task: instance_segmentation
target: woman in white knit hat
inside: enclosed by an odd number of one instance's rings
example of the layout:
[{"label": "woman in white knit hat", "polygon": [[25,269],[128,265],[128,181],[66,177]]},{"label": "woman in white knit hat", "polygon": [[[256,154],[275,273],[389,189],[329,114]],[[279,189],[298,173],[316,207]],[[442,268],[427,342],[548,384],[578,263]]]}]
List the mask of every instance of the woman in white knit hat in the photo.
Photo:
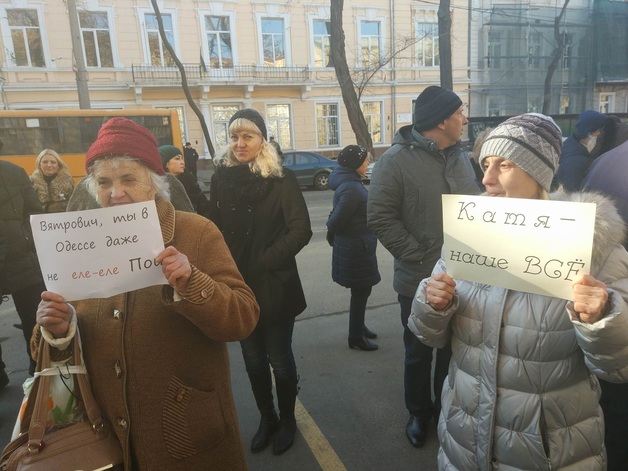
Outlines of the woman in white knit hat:
[{"label": "woman in white knit hat", "polygon": [[[438,457],[439,470],[539,469],[606,470],[603,415],[599,406],[600,388],[596,375],[613,382],[628,381],[628,254],[621,245],[626,228],[611,202],[601,196],[589,193],[554,194],[550,198],[597,203],[591,274],[575,279],[571,301],[450,278],[443,258],[436,266],[431,277],[422,281],[415,296],[409,328],[426,344],[440,348],[451,339],[453,354],[442,395],[442,409],[438,429],[441,448]],[[561,142],[561,131],[551,118],[537,114],[525,114],[508,119],[493,130],[484,143],[479,162],[484,172],[483,183],[489,196],[537,199],[550,199],[549,188],[557,167]]]}]

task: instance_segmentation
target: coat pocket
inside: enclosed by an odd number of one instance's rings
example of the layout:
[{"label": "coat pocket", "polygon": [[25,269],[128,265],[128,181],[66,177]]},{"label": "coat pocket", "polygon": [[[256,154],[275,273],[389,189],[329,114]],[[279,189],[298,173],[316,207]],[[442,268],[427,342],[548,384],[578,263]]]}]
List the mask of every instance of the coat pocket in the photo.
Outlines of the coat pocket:
[{"label": "coat pocket", "polygon": [[164,436],[167,450],[174,459],[182,459],[198,454],[219,444],[226,437],[227,429],[219,396],[216,391],[201,391],[186,385],[178,378],[174,376],[168,387],[162,413]]}]

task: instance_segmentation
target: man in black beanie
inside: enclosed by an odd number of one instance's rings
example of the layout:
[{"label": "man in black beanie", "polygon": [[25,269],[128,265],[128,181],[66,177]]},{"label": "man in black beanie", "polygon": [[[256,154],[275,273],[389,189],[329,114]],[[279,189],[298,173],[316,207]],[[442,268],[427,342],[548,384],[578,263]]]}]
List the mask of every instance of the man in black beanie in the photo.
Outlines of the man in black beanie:
[{"label": "man in black beanie", "polygon": [[420,342],[407,326],[413,298],[421,280],[430,276],[433,268],[440,256],[443,238],[441,194],[476,194],[480,192],[470,160],[463,155],[458,144],[464,127],[468,122],[463,113],[463,102],[454,92],[437,86],[429,86],[417,97],[413,115],[413,124],[400,128],[393,140],[393,145],[378,160],[373,171],[369,191],[367,210],[368,226],[395,258],[393,286],[398,295],[404,332],[405,359],[404,369],[405,402],[410,416],[406,426],[406,434],[412,446],[421,447],[425,443],[428,424],[432,417],[437,420],[440,410],[440,396],[444,379],[447,373],[451,351],[450,346],[437,350],[434,380],[434,403],[432,399],[431,369],[433,350]]}]

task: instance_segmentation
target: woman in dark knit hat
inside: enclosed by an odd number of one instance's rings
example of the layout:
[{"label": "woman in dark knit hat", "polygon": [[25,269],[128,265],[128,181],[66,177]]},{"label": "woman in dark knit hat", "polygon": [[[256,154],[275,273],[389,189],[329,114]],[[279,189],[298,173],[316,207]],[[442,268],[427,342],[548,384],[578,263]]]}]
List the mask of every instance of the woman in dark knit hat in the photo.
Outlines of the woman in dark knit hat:
[{"label": "woman in dark knit hat", "polygon": [[[292,346],[292,339],[295,317],[305,310],[306,303],[295,258],[298,253],[309,241],[312,235],[307,207],[295,176],[289,169],[283,168],[276,150],[267,140],[267,132],[264,120],[256,110],[248,108],[236,112],[229,121],[230,144],[224,155],[216,159],[216,171],[212,177],[210,189],[210,217],[221,230],[244,279],[253,291],[260,306],[260,322],[252,334],[241,343],[244,361],[261,419],[259,428],[252,440],[251,451],[258,452],[267,447],[274,433],[273,454],[282,454],[292,446],[296,432],[295,407],[298,377]],[[274,373],[280,418],[275,411],[271,374],[271,365]]]},{"label": "woman in dark knit hat", "polygon": [[377,350],[378,346],[368,338],[376,338],[376,334],[365,326],[365,309],[373,286],[381,281],[376,258],[377,239],[375,235],[367,226],[366,208],[368,193],[362,182],[367,167],[370,161],[368,152],[362,146],[350,145],[341,151],[337,159],[339,166],[334,169],[329,178],[330,188],[335,191],[333,199],[333,209],[327,222],[328,231],[333,234],[332,279],[340,285],[351,290],[348,344],[351,349],[355,348],[366,351]]},{"label": "woman in dark knit hat", "polygon": [[[628,382],[628,254],[621,244],[626,228],[611,201],[595,193],[548,193],[558,163],[562,139],[561,131],[551,118],[537,114],[525,114],[508,119],[495,128],[485,140],[480,156],[487,196],[496,197],[595,203],[597,208],[590,274],[574,274],[571,301],[550,296],[530,293],[449,277],[445,261],[441,258],[430,277],[421,282],[414,298],[409,327],[427,345],[439,347],[451,341],[452,353],[448,376],[444,383],[438,432],[441,446],[437,464],[440,470],[536,469],[605,470],[604,419],[600,405],[600,384],[596,376],[612,382]],[[496,238],[495,244],[508,244],[508,240]],[[523,248],[512,246],[513,252],[521,253]]]},{"label": "woman in dark knit hat", "polygon": [[162,163],[165,171],[174,175],[182,184],[196,212],[201,215],[208,218],[209,202],[205,195],[198,184],[196,178],[185,166],[185,161],[181,150],[174,146],[170,145],[163,145],[158,148]]},{"label": "woman in dark knit hat", "polygon": [[66,303],[60,295],[45,290],[37,314],[38,325],[30,345],[38,346],[41,336],[52,345],[51,356],[56,362],[71,356],[77,322],[80,326],[84,356],[95,398],[122,447],[125,470],[194,470],[207,469],[229,471],[247,469],[230,382],[227,342],[246,338],[255,327],[259,311],[253,294],[242,278],[220,233],[213,223],[193,213],[176,211],[169,202],[168,186],[155,137],[145,128],[125,118],[113,118],[105,123],[86,155],[87,186],[103,208],[154,200],[165,247],[155,258],[169,284],[143,288],[101,299],[90,299]]}]

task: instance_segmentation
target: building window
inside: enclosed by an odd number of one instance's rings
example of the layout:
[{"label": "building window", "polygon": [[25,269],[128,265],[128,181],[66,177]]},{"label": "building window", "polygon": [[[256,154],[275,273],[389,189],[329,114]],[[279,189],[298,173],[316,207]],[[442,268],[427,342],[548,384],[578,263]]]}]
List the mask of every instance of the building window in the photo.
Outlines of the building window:
[{"label": "building window", "polygon": [[330,33],[331,25],[330,21],[318,20],[313,20],[313,35],[314,67],[333,67],[331,59],[330,44],[331,46],[331,35]]},{"label": "building window", "polygon": [[[145,25],[147,42],[150,59],[150,64],[154,66],[167,66],[171,67],[176,64],[170,54],[164,46],[160,36],[156,15],[148,12],[145,16]],[[162,19],[164,28],[169,44],[174,48],[175,45],[172,19],[171,15],[162,13]]]},{"label": "building window", "polygon": [[502,116],[503,99],[500,97],[488,97],[488,117],[498,116]]},{"label": "building window", "polygon": [[604,93],[600,93],[599,100],[599,113],[609,113],[614,111],[614,94]]},{"label": "building window", "polygon": [[528,68],[536,69],[540,68],[541,54],[541,37],[540,33],[530,33],[528,37]]},{"label": "building window", "polygon": [[337,103],[318,103],[316,107],[317,133],[317,142],[319,147],[332,146],[338,145],[340,141],[339,136],[339,108]]},{"label": "building window", "polygon": [[45,67],[45,62],[40,28],[37,10],[32,9],[11,9],[6,11],[13,47],[13,59],[16,66],[37,67]]},{"label": "building window", "polygon": [[262,39],[263,51],[263,62],[265,66],[286,67],[285,46],[284,20],[280,18],[261,18]]},{"label": "building window", "polygon": [[488,32],[488,62],[487,64],[488,68],[493,68],[497,69],[501,68],[501,32]]},{"label": "building window", "polygon": [[266,124],[269,137],[274,136],[275,140],[278,142],[282,149],[291,149],[293,148],[291,136],[291,112],[290,105],[286,104],[278,104],[276,105],[268,105],[266,111]]},{"label": "building window", "polygon": [[220,149],[226,147],[229,142],[228,124],[230,119],[240,108],[238,105],[216,105],[212,107],[213,115],[213,124],[215,132],[215,141],[216,149]]},{"label": "building window", "polygon": [[86,65],[89,67],[113,67],[113,56],[108,17],[107,12],[89,11],[79,11],[79,19],[85,54]]},{"label": "building window", "polygon": [[380,64],[380,21],[360,21],[360,37],[361,59],[361,66],[365,68],[374,67],[378,67]]},{"label": "building window", "polygon": [[209,57],[210,68],[233,68],[233,55],[230,26],[230,18],[226,16],[211,16],[207,15],[205,19],[206,38]]},{"label": "building window", "polygon": [[439,48],[438,22],[437,9],[422,9],[417,11],[416,28],[417,65],[421,67],[436,67],[440,65]]},{"label": "building window", "polygon": [[372,141],[374,144],[383,142],[381,129],[382,117],[382,102],[376,101],[374,102],[365,102],[361,103],[362,112],[363,112]]},{"label": "building window", "polygon": [[525,112],[532,113],[537,113],[541,111],[541,103],[542,97],[529,97],[527,103],[527,111]]}]

